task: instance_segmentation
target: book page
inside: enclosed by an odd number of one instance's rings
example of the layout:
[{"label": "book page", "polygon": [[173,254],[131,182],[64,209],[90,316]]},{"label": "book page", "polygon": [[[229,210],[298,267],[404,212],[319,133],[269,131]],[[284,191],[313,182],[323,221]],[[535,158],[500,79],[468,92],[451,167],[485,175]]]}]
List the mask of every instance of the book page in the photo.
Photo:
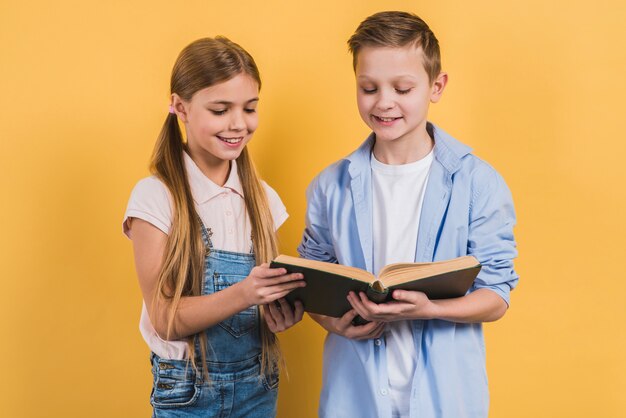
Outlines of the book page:
[{"label": "book page", "polygon": [[365,270],[354,267],[331,263],[283,255],[279,255],[274,261],[281,263],[304,267],[327,272],[347,277],[353,279],[368,283],[372,283],[375,279],[375,276]]},{"label": "book page", "polygon": [[387,287],[398,284],[436,275],[449,272],[456,271],[478,266],[480,263],[473,256],[462,256],[454,259],[429,263],[395,263],[384,267],[380,273],[379,278]]}]

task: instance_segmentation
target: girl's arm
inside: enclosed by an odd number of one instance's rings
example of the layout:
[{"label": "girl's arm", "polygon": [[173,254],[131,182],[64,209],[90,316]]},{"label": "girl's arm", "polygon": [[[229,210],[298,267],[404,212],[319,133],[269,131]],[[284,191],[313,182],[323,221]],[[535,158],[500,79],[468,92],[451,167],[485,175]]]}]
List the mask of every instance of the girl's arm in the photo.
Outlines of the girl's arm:
[{"label": "girl's arm", "polygon": [[270,269],[267,264],[253,268],[249,276],[240,282],[218,292],[207,295],[182,297],[175,314],[171,334],[167,335],[167,321],[170,305],[168,301],[162,299],[153,307],[158,276],[161,270],[163,257],[167,239],[167,235],[151,224],[135,217],[131,223],[131,237],[133,244],[136,268],[140,286],[151,322],[159,336],[166,340],[179,340],[204,330],[254,305],[267,304],[285,296],[292,290],[305,285],[301,273],[287,274],[285,269]]}]

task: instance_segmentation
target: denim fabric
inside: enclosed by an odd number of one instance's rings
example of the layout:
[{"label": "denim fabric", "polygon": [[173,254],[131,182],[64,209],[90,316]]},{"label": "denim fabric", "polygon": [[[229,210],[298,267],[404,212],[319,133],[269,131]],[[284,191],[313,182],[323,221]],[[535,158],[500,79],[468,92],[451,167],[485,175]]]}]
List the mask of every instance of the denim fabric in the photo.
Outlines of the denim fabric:
[{"label": "denim fabric", "polygon": [[[278,381],[278,375],[261,375],[260,370],[261,347],[258,306],[253,306],[206,330],[207,340],[207,366],[211,382],[206,382],[201,372],[196,372],[188,361],[164,359],[152,353],[151,360],[154,383],[151,398],[153,409],[153,418],[188,417],[207,417],[234,418],[239,417],[260,418],[275,417]],[[236,253],[214,249],[210,240],[211,230],[202,226],[202,235],[207,249],[203,295],[219,291],[244,279],[255,265],[255,259],[252,253]],[[196,347],[196,359],[200,358],[199,347]]]},{"label": "denim fabric", "polygon": [[162,359],[152,353],[152,370],[154,381],[151,403],[153,407],[153,418],[196,417],[240,417],[261,418],[274,417],[276,413],[276,399],[278,383],[277,375],[269,376],[260,374],[260,357],[255,357],[238,362],[224,363],[208,362],[211,384],[205,383],[202,373],[196,372],[186,360],[176,360]]}]

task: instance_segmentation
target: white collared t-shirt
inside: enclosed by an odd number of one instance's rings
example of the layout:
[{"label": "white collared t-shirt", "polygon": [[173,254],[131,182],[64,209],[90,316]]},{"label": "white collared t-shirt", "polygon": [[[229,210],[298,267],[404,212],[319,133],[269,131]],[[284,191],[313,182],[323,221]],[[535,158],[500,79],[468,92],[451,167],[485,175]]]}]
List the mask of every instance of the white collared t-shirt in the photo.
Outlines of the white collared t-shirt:
[{"label": "white collared t-shirt", "polygon": [[[251,251],[251,225],[246,212],[242,186],[239,179],[236,161],[231,161],[231,167],[228,178],[223,186],[219,186],[206,177],[187,153],[184,153],[184,161],[196,209],[204,225],[212,231],[211,242],[216,249],[246,253]],[[170,193],[166,186],[155,175],[139,180],[131,193],[123,223],[124,233],[131,239],[130,221],[134,218],[144,219],[168,235],[172,222],[172,207]],[[162,358],[175,359],[183,359],[187,357],[187,343],[183,341],[164,341],[159,337],[151,323],[144,303],[142,309],[140,324],[141,334],[151,350]],[[278,229],[288,217],[285,207],[276,192],[264,182],[263,182],[275,228]]]},{"label": "white collared t-shirt", "polygon": [[[415,262],[415,256],[420,214],[429,172],[433,159],[432,150],[427,156],[415,162],[401,165],[389,165],[379,162],[372,153],[371,159],[373,198],[373,269],[376,276],[385,265],[401,262]],[[388,378],[393,417],[409,417],[410,396],[417,355],[410,322],[405,320],[388,323],[384,333],[386,345]]]}]

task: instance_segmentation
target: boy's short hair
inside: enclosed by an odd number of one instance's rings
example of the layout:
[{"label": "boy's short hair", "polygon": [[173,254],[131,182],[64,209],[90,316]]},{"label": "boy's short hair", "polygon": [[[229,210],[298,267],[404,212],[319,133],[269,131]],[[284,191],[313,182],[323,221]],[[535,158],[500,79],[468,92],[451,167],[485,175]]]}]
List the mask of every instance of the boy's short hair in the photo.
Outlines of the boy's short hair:
[{"label": "boy's short hair", "polygon": [[387,11],[377,13],[366,18],[358,27],[348,41],[349,49],[353,56],[353,68],[356,69],[358,54],[361,48],[367,46],[390,47],[403,47],[410,44],[414,44],[416,48],[421,47],[423,51],[424,67],[432,84],[441,71],[441,62],[439,44],[434,34],[423,20],[416,15],[411,13],[398,11]]}]

